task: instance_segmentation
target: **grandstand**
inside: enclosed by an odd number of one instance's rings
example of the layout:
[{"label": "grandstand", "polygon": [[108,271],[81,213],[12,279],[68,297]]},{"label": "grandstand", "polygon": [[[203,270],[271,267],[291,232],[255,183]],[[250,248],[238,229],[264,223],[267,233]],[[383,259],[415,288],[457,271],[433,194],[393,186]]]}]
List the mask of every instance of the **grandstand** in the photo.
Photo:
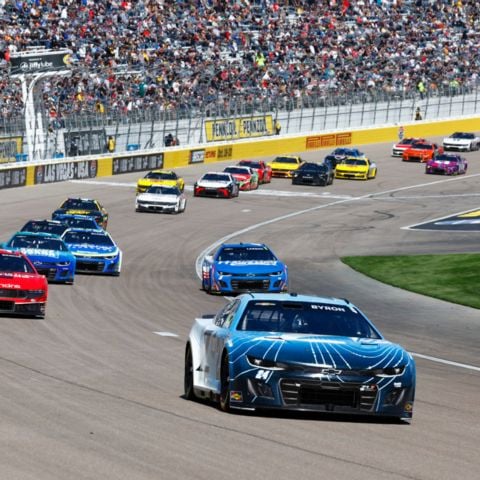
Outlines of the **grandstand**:
[{"label": "grandstand", "polygon": [[3,0],[0,4],[0,51],[4,53],[0,68],[2,74],[0,94],[0,135],[21,135],[24,130],[23,116],[25,109],[22,99],[20,81],[9,76],[11,56],[30,47],[71,50],[71,76],[46,77],[35,86],[35,100],[41,107],[52,145],[58,144],[56,130],[89,127],[93,124],[144,123],[210,116],[249,115],[255,112],[284,112],[302,108],[316,108],[368,102],[384,102],[470,93],[477,90],[480,55],[479,5],[476,1],[428,0],[295,0],[280,2],[268,0],[155,0],[128,1],[86,0],[25,1]]}]

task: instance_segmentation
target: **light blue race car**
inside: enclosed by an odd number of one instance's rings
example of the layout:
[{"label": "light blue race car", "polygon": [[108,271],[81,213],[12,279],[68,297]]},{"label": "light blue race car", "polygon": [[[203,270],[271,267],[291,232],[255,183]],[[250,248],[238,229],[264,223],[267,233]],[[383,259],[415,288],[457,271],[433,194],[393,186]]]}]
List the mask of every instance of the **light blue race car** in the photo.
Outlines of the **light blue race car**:
[{"label": "light blue race car", "polygon": [[205,256],[202,267],[202,288],[209,293],[237,294],[243,292],[279,292],[286,291],[288,287],[288,270],[286,265],[280,261],[267,245],[259,243],[237,243],[235,244],[222,244],[214,254]]},{"label": "light blue race car", "polygon": [[57,235],[48,233],[32,232],[26,232],[22,231],[13,235],[9,241],[3,244],[3,248],[7,250],[20,251],[28,257],[35,267],[38,273],[46,276],[49,282],[53,282],[73,284],[74,280],[76,265],[76,259],[63,240]]},{"label": "light blue race car", "polygon": [[119,276],[121,271],[122,261],[122,252],[118,247],[108,232],[104,230],[92,229],[81,229],[71,228],[66,231],[62,237],[69,248],[76,257],[76,273],[92,273]]},{"label": "light blue race car", "polygon": [[203,398],[217,400],[222,410],[237,409],[253,410],[269,409],[354,414],[391,417],[397,420],[411,421],[415,394],[416,372],[413,356],[398,345],[387,341],[361,311],[346,299],[291,294],[244,294],[235,298],[216,314],[197,318],[190,332],[185,351],[184,394],[187,399]]}]

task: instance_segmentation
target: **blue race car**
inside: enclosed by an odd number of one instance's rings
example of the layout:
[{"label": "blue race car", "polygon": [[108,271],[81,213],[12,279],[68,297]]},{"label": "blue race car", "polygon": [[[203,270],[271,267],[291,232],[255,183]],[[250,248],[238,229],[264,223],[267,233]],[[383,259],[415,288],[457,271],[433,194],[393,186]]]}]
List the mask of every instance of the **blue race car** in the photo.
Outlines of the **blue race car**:
[{"label": "blue race car", "polygon": [[56,220],[70,228],[95,229],[102,230],[102,228],[97,222],[95,218],[90,216],[73,214],[66,214],[54,213],[52,216],[53,220]]},{"label": "blue race car", "polygon": [[59,236],[54,234],[39,232],[18,232],[8,241],[2,245],[6,250],[19,251],[25,254],[34,265],[38,273],[46,276],[49,282],[53,282],[73,284],[75,275],[76,261],[75,257],[69,250],[67,246]]},{"label": "blue race car", "polygon": [[415,393],[416,371],[413,357],[399,345],[387,341],[361,311],[347,300],[333,298],[291,294],[243,294],[232,300],[215,315],[205,315],[195,320],[186,345],[184,372],[184,393],[186,399],[213,398],[225,412],[231,409],[271,409],[383,416],[408,421],[412,418]]},{"label": "blue race car", "polygon": [[55,234],[61,237],[68,227],[68,226],[64,224],[57,220],[42,219],[44,220],[29,220],[19,231],[26,232],[39,232]]},{"label": "blue race car", "polygon": [[279,292],[286,291],[288,287],[288,269],[265,244],[253,243],[240,243],[236,244],[222,244],[214,255],[206,255],[202,267],[202,288],[209,293],[222,293],[231,294],[245,292]]},{"label": "blue race car", "polygon": [[94,229],[81,229],[71,228],[66,231],[62,237],[69,248],[76,257],[76,272],[105,274],[116,276],[120,276],[122,261],[122,253],[108,232],[104,230]]}]

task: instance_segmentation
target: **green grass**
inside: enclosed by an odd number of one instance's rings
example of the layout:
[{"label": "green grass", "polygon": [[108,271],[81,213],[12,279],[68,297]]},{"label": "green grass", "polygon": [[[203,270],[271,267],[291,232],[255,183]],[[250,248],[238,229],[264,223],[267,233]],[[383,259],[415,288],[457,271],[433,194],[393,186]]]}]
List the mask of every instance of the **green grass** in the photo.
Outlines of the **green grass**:
[{"label": "green grass", "polygon": [[345,257],[340,260],[352,268],[368,276],[385,283],[407,290],[454,303],[460,304],[475,308],[480,309],[480,254],[450,254],[448,255],[422,255],[400,256],[355,256]]}]

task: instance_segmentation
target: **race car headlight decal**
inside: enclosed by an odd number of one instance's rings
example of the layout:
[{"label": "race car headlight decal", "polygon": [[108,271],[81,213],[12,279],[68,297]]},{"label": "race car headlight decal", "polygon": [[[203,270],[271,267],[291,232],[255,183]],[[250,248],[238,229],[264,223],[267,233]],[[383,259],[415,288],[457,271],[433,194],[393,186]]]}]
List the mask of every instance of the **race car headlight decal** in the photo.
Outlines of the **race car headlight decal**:
[{"label": "race car headlight decal", "polygon": [[37,298],[44,296],[45,296],[45,291],[43,290],[27,290],[25,291],[26,295],[26,298],[30,299]]},{"label": "race car headlight decal", "polygon": [[72,263],[69,261],[65,261],[61,262],[57,262],[57,264],[55,265],[60,266],[68,266]]},{"label": "race car headlight decal", "polygon": [[388,367],[381,369],[376,369],[369,371],[373,376],[382,377],[391,377],[401,375],[403,374],[405,370],[405,366],[398,366],[394,367]]},{"label": "race car headlight decal", "polygon": [[233,275],[229,272],[225,272],[220,271],[216,272],[219,274],[217,275],[224,276],[229,276]]},{"label": "race car headlight decal", "polygon": [[248,355],[247,356],[247,360],[249,364],[255,367],[259,367],[264,369],[275,370],[284,370],[288,367],[285,364],[271,360],[258,358]]},{"label": "race car headlight decal", "polygon": [[282,275],[283,272],[282,271],[278,271],[276,272],[272,272],[268,275],[273,276],[278,276]]}]

